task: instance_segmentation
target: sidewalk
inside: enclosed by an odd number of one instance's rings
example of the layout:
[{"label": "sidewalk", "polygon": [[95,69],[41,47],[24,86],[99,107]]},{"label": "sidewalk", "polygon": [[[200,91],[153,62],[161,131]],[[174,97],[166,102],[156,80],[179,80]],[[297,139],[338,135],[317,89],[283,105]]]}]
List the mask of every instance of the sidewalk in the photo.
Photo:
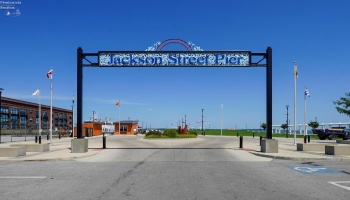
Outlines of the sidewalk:
[{"label": "sidewalk", "polygon": [[[267,157],[275,159],[292,160],[306,161],[307,160],[325,160],[346,161],[350,161],[350,156],[342,155],[326,155],[325,152],[311,151],[297,151],[297,150],[296,144],[298,143],[304,143],[304,139],[302,138],[297,138],[294,146],[294,138],[279,138],[275,137],[277,138],[272,138],[278,140],[278,153],[265,153],[261,152],[261,148],[260,145],[256,145],[256,143],[248,142],[247,142],[246,146],[255,150],[249,152],[251,153],[258,156]],[[336,140],[311,140],[310,143],[319,143],[336,144]],[[247,140],[249,141],[248,137]]]},{"label": "sidewalk", "polygon": [[[267,157],[275,159],[292,160],[304,161],[311,160],[325,160],[346,161],[350,161],[350,156],[341,156],[327,155],[323,152],[309,152],[297,151],[293,138],[273,138],[278,140],[278,146],[279,148],[278,153],[265,153],[261,152],[260,141],[258,137],[253,138],[251,137],[244,137],[243,144],[243,149],[239,148],[239,141],[238,137],[216,136],[198,136],[201,137],[211,137],[219,139],[226,139],[234,142],[229,143],[230,147],[226,145],[222,148],[231,148],[235,150],[244,150],[258,156]],[[89,148],[87,153],[71,153],[71,138],[62,138],[60,139],[56,138],[52,140],[52,144],[50,146],[50,150],[45,152],[27,152],[25,156],[13,157],[0,157],[0,161],[49,161],[72,160],[85,157],[93,156],[102,151],[102,136],[85,138],[89,140]],[[7,147],[13,144],[35,143],[33,141],[12,142],[0,144],[0,147]],[[323,140],[325,141],[317,140],[311,140],[311,143],[324,143],[335,144],[335,141]],[[121,148],[115,144],[108,143],[108,148]],[[297,139],[296,143],[303,143],[303,139]],[[41,143],[49,143],[49,141],[45,140]],[[132,138],[137,136],[123,136]],[[122,136],[111,136],[114,137],[124,137]],[[140,135],[138,138],[142,138]],[[108,135],[107,140],[108,142]]]},{"label": "sidewalk", "polygon": [[[43,152],[26,152],[26,156],[12,157],[0,157],[0,162],[3,161],[49,161],[70,160],[74,160],[74,159],[86,157],[95,155],[101,150],[97,149],[89,149],[87,153],[71,153],[71,139],[73,138],[60,138],[62,139],[54,138],[56,139],[52,139],[52,143],[49,148],[49,151]],[[14,142],[4,143],[0,144],[0,147],[8,147],[13,144],[27,144],[29,143],[33,145],[34,141],[23,141],[21,142]],[[42,144],[45,144],[50,142],[47,140],[42,140]]]}]

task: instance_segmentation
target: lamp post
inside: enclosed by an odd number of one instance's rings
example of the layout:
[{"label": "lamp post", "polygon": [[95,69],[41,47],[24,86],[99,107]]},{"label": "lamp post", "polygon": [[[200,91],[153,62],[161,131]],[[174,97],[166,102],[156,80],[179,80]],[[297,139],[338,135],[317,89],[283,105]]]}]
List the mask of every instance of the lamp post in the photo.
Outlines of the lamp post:
[{"label": "lamp post", "polygon": [[200,109],[202,110],[202,135],[204,135],[203,130],[203,113],[204,109]]},{"label": "lamp post", "polygon": [[288,138],[288,129],[289,125],[288,118],[288,111],[289,105],[286,105],[287,112],[286,116],[287,114],[287,120],[286,121],[287,127],[286,134],[286,138]]},{"label": "lamp post", "polygon": [[[1,140],[2,135],[1,134],[2,124],[1,111],[0,112],[0,145],[2,143]],[[1,103],[1,99],[2,91],[5,89],[1,88],[0,89],[0,111],[2,107]]]}]

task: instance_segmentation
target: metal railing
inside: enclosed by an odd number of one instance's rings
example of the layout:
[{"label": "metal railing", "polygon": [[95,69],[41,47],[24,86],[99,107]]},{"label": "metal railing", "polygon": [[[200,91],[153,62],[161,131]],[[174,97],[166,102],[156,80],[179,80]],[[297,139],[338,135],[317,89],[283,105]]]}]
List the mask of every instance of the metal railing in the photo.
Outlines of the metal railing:
[{"label": "metal railing", "polygon": [[[2,122],[1,125],[1,142],[4,143],[8,142],[27,141],[34,141],[36,136],[40,135],[39,134],[39,130],[37,125],[30,125],[14,123],[6,123]],[[52,133],[53,137],[61,138],[62,137],[70,137],[72,131],[69,129],[61,129],[59,130],[53,129]],[[50,131],[49,126],[42,126],[42,128],[41,137],[43,141],[50,133]]]}]

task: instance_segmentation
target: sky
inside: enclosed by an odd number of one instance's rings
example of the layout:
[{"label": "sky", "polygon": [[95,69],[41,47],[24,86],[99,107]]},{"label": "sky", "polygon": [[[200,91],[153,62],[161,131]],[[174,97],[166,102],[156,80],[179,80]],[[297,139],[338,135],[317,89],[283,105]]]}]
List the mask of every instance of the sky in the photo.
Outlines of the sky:
[{"label": "sky", "polygon": [[[350,91],[348,80],[350,72],[349,56],[350,50],[350,0],[248,0],[244,1],[230,0],[179,0],[175,1],[159,0],[150,1],[76,0],[72,1],[52,0],[35,0],[9,1],[0,1],[1,42],[0,53],[0,88],[4,89],[1,96],[37,103],[39,99],[31,94],[41,87],[41,103],[50,106],[50,81],[45,74],[53,67],[53,106],[68,109],[72,108],[72,96],[77,94],[77,48],[81,47],[85,53],[95,53],[102,51],[144,50],[158,42],[162,42],[168,39],[180,39],[188,42],[192,42],[204,50],[246,50],[257,53],[266,51],[267,47],[271,47],[273,52],[273,126],[286,123],[288,105],[290,124],[294,124],[294,89],[293,62],[297,63],[299,78],[297,79],[296,124],[304,123],[304,102],[306,102],[306,123],[316,120],[320,123],[341,122],[350,122],[349,117],[336,111],[333,101],[338,100]],[[83,68],[83,120],[91,120],[94,110],[97,119],[126,120],[139,120],[139,124],[149,128],[167,128],[177,126],[184,118],[191,127],[201,127],[202,111],[205,128],[218,128],[256,129],[266,121],[266,68],[212,68],[170,67],[158,68],[153,67],[133,68]],[[176,44],[165,45],[164,50],[186,50],[183,46]],[[14,9],[6,10],[4,2],[18,2]],[[304,101],[304,85],[306,85],[311,96]],[[120,100],[120,107],[114,105]]]}]

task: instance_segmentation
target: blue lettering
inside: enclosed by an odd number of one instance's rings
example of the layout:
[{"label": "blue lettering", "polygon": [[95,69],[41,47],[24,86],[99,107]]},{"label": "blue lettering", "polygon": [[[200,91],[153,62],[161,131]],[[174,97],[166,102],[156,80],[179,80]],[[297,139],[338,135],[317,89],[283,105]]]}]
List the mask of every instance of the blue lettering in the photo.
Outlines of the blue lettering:
[{"label": "blue lettering", "polygon": [[225,56],[226,55],[220,54],[215,54],[216,59],[215,60],[215,64],[219,64],[219,61],[224,60]]},{"label": "blue lettering", "polygon": [[185,56],[184,58],[183,56],[183,64],[186,65],[187,63],[187,61],[185,61],[189,58]]},{"label": "blue lettering", "polygon": [[145,61],[143,57],[139,57],[139,63],[140,65],[144,65]]},{"label": "blue lettering", "polygon": [[129,63],[129,58],[127,57],[122,57],[121,60],[122,65],[128,65]]},{"label": "blue lettering", "polygon": [[199,65],[203,65],[205,63],[206,57],[198,57],[197,60],[197,64]]},{"label": "blue lettering", "polygon": [[179,55],[178,58],[178,65],[182,64],[181,63],[181,55]]},{"label": "blue lettering", "polygon": [[[197,58],[195,57],[190,57],[189,60],[189,64],[191,65],[195,65],[196,63]],[[199,59],[199,58],[198,57],[198,59]]]},{"label": "blue lettering", "polygon": [[[146,57],[145,62],[146,60],[146,64],[152,64],[150,65],[154,64],[154,58],[152,57]],[[149,61],[150,59],[150,63]]]},{"label": "blue lettering", "polygon": [[112,60],[113,65],[121,65],[120,57],[113,56],[113,62]]},{"label": "blue lettering", "polygon": [[137,61],[133,58],[133,54],[130,54],[130,65],[134,65],[138,64]]},{"label": "blue lettering", "polygon": [[155,64],[157,64],[162,65],[163,61],[162,63],[162,57],[155,57]]},{"label": "blue lettering", "polygon": [[168,59],[168,64],[171,65],[176,65],[177,61],[176,60],[176,54],[171,55],[173,54],[169,54]]}]

